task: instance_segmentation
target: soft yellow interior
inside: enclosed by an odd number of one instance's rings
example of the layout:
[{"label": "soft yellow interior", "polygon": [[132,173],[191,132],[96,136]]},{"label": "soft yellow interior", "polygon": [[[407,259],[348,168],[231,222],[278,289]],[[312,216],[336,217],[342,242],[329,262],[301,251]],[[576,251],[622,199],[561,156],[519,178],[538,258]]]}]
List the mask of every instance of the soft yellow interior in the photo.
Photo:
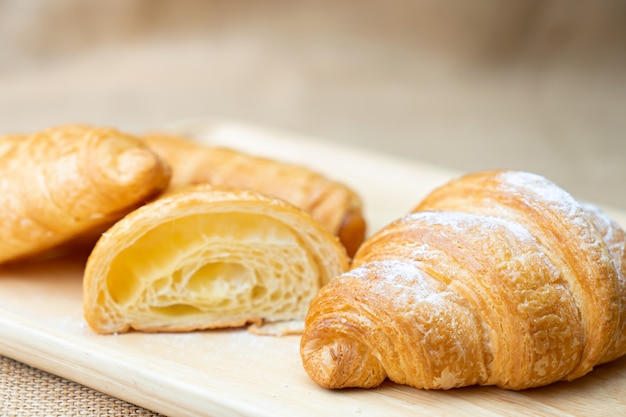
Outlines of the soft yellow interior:
[{"label": "soft yellow interior", "polygon": [[301,244],[300,238],[292,229],[269,216],[245,213],[214,213],[186,216],[159,225],[142,236],[134,243],[120,252],[112,263],[106,280],[110,296],[114,302],[127,308],[147,308],[152,315],[175,316],[199,313],[216,313],[226,311],[233,313],[242,313],[253,308],[280,300],[306,298],[309,294],[299,294],[300,288],[311,287],[300,283],[317,279],[317,270],[314,261]]}]

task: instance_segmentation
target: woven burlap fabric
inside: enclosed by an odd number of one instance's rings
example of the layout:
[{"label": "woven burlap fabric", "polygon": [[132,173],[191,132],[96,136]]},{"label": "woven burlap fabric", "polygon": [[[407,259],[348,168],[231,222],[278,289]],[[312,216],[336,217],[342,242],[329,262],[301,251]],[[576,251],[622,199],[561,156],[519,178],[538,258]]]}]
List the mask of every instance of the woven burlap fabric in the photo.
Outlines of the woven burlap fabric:
[{"label": "woven burlap fabric", "polygon": [[42,371],[0,355],[0,417],[44,416],[49,417],[64,416],[129,416],[156,417],[161,415],[115,398],[57,376]]}]

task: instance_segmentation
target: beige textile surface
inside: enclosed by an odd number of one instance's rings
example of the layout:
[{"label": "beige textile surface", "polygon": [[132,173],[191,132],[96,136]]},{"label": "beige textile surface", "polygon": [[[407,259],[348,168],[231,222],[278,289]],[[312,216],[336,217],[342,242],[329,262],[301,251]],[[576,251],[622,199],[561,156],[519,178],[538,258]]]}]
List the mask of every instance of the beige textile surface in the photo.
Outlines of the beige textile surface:
[{"label": "beige textile surface", "polygon": [[65,379],[45,372],[0,355],[0,415],[4,417],[25,416],[119,416],[148,417],[160,415],[93,390]]},{"label": "beige textile surface", "polygon": [[[495,0],[435,2],[429,0],[388,2],[351,1],[339,2],[225,2],[198,0],[172,2],[113,0],[108,2],[65,0],[55,2],[7,0],[0,3],[0,133],[38,129],[52,124],[79,121],[108,124],[139,131],[187,117],[214,115],[296,129],[315,135],[462,170],[497,167],[529,168],[551,178],[580,197],[626,209],[623,183],[626,176],[626,48],[626,6],[622,0],[539,1],[501,2]],[[3,357],[0,364],[0,416],[60,415],[154,415],[148,411]]]}]

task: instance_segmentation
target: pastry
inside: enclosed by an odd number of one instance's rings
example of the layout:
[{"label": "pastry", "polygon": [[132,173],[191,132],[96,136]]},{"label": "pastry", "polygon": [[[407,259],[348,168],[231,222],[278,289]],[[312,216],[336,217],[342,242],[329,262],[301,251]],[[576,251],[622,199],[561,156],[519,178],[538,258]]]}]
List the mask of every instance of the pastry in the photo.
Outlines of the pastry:
[{"label": "pastry", "polygon": [[104,229],[133,209],[156,196],[167,188],[171,172],[169,166],[140,140],[112,129],[75,125],[65,125],[44,130],[28,135],[12,135],[0,137],[0,202],[3,212],[0,222],[0,262],[6,262],[40,254],[67,242]]},{"label": "pastry", "polygon": [[625,328],[626,292],[624,262],[625,233],[595,207],[578,203],[571,195],[541,176],[519,171],[487,171],[461,177],[432,192],[412,212],[388,225],[366,240],[355,255],[351,269],[322,288],[311,304],[306,320],[300,348],[304,369],[316,383],[325,388],[375,387],[386,379],[423,389],[446,389],[471,385],[492,385],[515,390],[546,385],[561,380],[573,380],[591,371],[595,365],[617,358],[626,352]]},{"label": "pastry", "polygon": [[[131,330],[177,332],[228,327],[237,327],[252,323],[259,325],[269,323],[271,329],[288,332],[301,331],[303,318],[311,300],[320,287],[347,269],[349,260],[343,247],[336,238],[307,213],[282,200],[249,190],[215,187],[204,184],[173,191],[129,214],[104,233],[89,257],[84,274],[83,299],[85,317],[90,326],[98,333],[117,333]],[[300,326],[294,325],[293,321],[300,321]]]},{"label": "pastry", "polygon": [[144,136],[147,144],[171,164],[173,168],[172,188],[201,183],[208,183],[212,185],[251,189],[287,201],[308,212],[332,233],[338,236],[351,257],[362,242],[366,232],[366,223],[363,216],[361,201],[356,193],[345,185],[331,180],[304,167],[288,164],[265,158],[253,156],[235,150],[219,147],[212,147],[192,142],[186,139],[163,134],[153,133]]}]

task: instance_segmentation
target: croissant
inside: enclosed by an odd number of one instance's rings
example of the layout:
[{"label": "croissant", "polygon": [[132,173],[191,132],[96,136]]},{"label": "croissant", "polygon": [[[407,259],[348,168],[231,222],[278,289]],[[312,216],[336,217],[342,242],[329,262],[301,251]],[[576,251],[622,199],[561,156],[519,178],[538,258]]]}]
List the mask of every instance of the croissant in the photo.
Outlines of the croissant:
[{"label": "croissant", "polygon": [[74,125],[65,125],[44,130],[28,135],[8,135],[0,138],[0,206],[4,208],[0,225],[0,263],[40,254],[78,237],[104,229],[131,210],[167,189],[171,173],[169,166],[165,163],[139,139],[111,129]]},{"label": "croissant", "polygon": [[[104,233],[89,256],[85,270],[83,286],[83,302],[86,321],[98,333],[124,332],[133,329],[144,331],[183,331],[241,326],[253,322],[258,333],[281,334],[301,332],[308,305],[320,287],[348,268],[348,258],[344,248],[336,238],[307,213],[281,200],[249,190],[197,185],[171,192],[129,214]],[[265,323],[269,323],[269,332],[259,328]]]},{"label": "croissant", "polygon": [[517,390],[546,385],[561,380],[573,380],[591,371],[595,365],[615,359],[626,353],[626,236],[620,227],[594,206],[578,203],[571,195],[543,177],[535,174],[515,171],[488,171],[468,175],[452,181],[429,194],[412,212],[388,225],[366,240],[355,255],[351,269],[321,289],[311,305],[306,318],[300,349],[304,369],[315,382],[324,388],[375,387],[387,378],[394,382],[425,389],[447,389],[478,384]]},{"label": "croissant", "polygon": [[366,224],[362,211],[362,202],[355,192],[343,184],[331,180],[304,167],[289,164],[265,158],[253,156],[227,148],[205,146],[179,137],[156,133],[151,133],[144,136],[147,144],[172,165],[173,169],[172,188],[193,184],[205,183],[236,188],[246,188],[283,199],[310,213],[332,233],[338,236],[351,257],[363,241],[366,231]]}]

